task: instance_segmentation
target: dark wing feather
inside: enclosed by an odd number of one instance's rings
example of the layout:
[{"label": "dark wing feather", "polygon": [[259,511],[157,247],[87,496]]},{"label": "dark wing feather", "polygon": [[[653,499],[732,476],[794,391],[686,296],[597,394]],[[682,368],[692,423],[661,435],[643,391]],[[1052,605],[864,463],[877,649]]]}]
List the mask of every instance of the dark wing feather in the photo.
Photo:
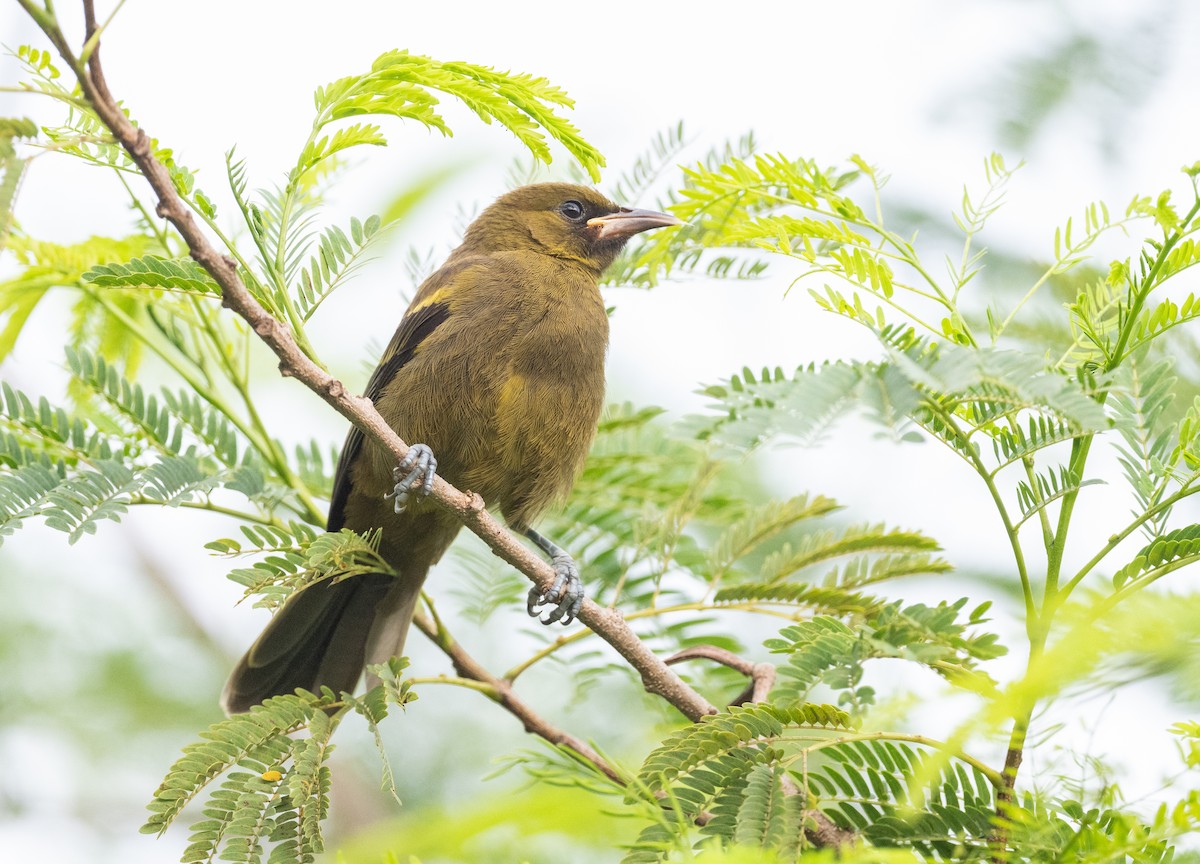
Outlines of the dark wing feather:
[{"label": "dark wing feather", "polygon": [[[384,358],[370,378],[364,395],[374,400],[405,364],[410,360],[420,344],[449,316],[449,306],[442,301],[421,306],[405,315],[384,354]],[[350,491],[349,470],[362,447],[364,435],[357,427],[352,427],[348,434],[336,469],[327,526],[328,531],[339,531],[344,525],[344,510]]]}]

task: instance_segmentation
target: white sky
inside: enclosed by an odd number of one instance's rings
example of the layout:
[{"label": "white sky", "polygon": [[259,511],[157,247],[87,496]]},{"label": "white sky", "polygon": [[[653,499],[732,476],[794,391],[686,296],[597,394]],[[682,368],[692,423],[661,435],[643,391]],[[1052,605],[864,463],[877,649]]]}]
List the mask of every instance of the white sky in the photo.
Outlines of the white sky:
[{"label": "white sky", "polygon": [[[608,158],[610,184],[660,131],[682,118],[696,145],[689,157],[753,128],[764,150],[834,162],[856,152],[894,176],[888,192],[945,213],[956,208],[964,182],[979,188],[983,157],[999,146],[987,122],[1005,62],[1056,40],[1071,21],[1100,36],[1130,31],[1151,6],[1176,18],[1153,48],[1166,73],[1109,127],[1084,111],[1055,120],[1030,152],[1006,152],[1010,162],[1027,159],[993,228],[992,241],[1045,257],[1056,226],[1099,196],[1119,210],[1134,195],[1176,185],[1178,166],[1200,159],[1200,117],[1194,96],[1200,65],[1194,46],[1200,9],[1187,3],[1025,2],[658,3],[413,3],[130,0],[105,39],[103,52],[109,84],[143,126],[199,173],[198,183],[223,203],[223,152],[234,144],[249,163],[252,186],[276,183],[308,131],[314,87],[367,67],[376,55],[393,48],[544,75],[577,100],[573,121]],[[610,370],[611,394],[686,412],[702,407],[692,390],[747,365],[796,365],[835,356],[862,356],[874,349],[866,334],[815,309],[802,291],[782,300],[785,281],[710,284],[694,280],[647,292],[616,291]],[[894,449],[872,440],[870,430],[846,429],[840,446],[788,453],[779,470],[780,493],[809,489],[839,498],[862,520],[897,514],[944,541],[950,560],[985,568],[989,560],[1007,560],[986,499],[977,495],[947,503],[927,476],[959,470],[931,446]],[[432,165],[463,162],[471,166],[400,240],[443,249],[453,242],[454,201],[485,203],[501,191],[518,145],[505,131],[481,125],[456,105],[444,105],[455,136],[449,143],[417,127],[388,126],[392,147],[371,153],[338,191],[329,213],[336,222],[378,211],[393,190]],[[128,218],[119,190],[108,175],[52,157],[39,158],[24,183],[16,212],[25,230],[40,238],[63,241],[123,230]],[[384,262],[345,290],[319,334],[323,351],[349,376],[358,373],[367,344],[385,344],[402,310],[397,278]],[[243,609],[231,620],[227,605],[239,593],[221,581],[222,564],[203,561],[181,575],[216,630],[240,646],[261,623]],[[3,375],[33,392],[53,385],[62,354],[54,329],[59,307],[35,318],[42,337],[27,339]],[[67,861],[81,850],[80,837],[63,831],[59,848],[29,819],[0,829],[0,846],[36,841],[39,857]],[[1151,790],[1171,742],[1144,726],[1141,785]],[[0,93],[0,116],[29,115],[51,125],[60,115],[33,97]],[[0,41],[12,48],[35,38],[15,3],[0,9]],[[1083,521],[1096,521],[1098,537],[1127,509],[1123,499],[1097,494]],[[97,556],[122,529],[108,528],[64,555],[64,566]],[[135,837],[113,860],[157,860],[164,848]],[[307,421],[309,430],[339,439],[341,422],[328,411]],[[1109,742],[1114,749],[1131,727],[1115,710]],[[350,327],[347,315],[369,301],[383,310]],[[15,63],[0,63],[0,87],[14,83]],[[59,0],[60,15],[76,13],[70,0]],[[1182,717],[1163,708],[1163,727]],[[1119,158],[1106,160],[1103,148],[1115,145]]]}]

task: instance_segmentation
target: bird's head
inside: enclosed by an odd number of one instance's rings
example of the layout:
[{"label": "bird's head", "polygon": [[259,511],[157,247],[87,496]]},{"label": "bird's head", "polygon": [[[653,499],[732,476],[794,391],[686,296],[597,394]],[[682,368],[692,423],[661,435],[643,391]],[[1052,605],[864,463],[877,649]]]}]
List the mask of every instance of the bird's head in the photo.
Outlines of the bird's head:
[{"label": "bird's head", "polygon": [[472,254],[506,251],[531,251],[578,262],[600,274],[614,259],[631,236],[652,228],[682,224],[677,218],[660,212],[622,207],[589,187],[563,183],[543,183],[520,187],[502,196],[482,212],[467,230],[461,251]]}]

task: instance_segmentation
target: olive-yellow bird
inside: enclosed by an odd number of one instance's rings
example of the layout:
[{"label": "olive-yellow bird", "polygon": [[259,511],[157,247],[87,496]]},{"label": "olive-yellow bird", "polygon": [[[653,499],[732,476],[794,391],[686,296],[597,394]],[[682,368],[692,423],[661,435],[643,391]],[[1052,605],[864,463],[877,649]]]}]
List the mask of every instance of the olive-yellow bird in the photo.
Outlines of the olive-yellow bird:
[{"label": "olive-yellow bird", "polygon": [[314,584],[290,596],[233,671],[221,699],[228,713],[243,712],[271,696],[327,686],[336,692],[353,691],[365,665],[400,655],[427,570],[440,558],[462,526],[453,515],[425,500],[436,471],[456,487],[475,492],[548,555],[559,578],[550,592],[530,591],[528,613],[551,604],[545,623],[572,621],[583,600],[579,570],[569,555],[531,527],[546,505],[568,493],[587,455],[604,399],[608,322],[597,280],[632,235],[680,221],[664,213],[621,207],[591,188],[557,182],[521,187],[500,197],[468,227],[463,241],[440,268],[421,285],[368,384],[366,394],[405,442],[418,442],[398,467],[388,451],[350,430],[336,472],[327,530],[381,531],[380,553],[399,575],[370,574]]}]

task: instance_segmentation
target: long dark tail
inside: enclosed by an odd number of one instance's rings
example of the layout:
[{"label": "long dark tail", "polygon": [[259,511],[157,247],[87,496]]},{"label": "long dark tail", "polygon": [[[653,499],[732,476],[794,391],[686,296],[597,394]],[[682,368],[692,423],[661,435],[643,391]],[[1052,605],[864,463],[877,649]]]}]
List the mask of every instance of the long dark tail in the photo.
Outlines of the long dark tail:
[{"label": "long dark tail", "polygon": [[291,693],[299,687],[317,693],[321,686],[328,686],[335,692],[354,691],[366,663],[379,663],[401,653],[423,580],[380,574],[363,574],[338,582],[321,582],[297,592],[287,600],[234,669],[224,689],[220,703],[228,714],[244,712],[272,696]]}]

